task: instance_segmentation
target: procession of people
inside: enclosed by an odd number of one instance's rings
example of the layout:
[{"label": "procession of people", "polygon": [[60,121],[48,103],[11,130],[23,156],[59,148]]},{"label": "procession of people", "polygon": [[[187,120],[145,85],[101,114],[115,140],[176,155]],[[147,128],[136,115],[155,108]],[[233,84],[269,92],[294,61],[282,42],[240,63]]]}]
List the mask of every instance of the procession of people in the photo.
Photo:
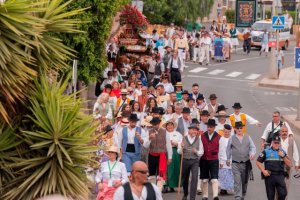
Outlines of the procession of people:
[{"label": "procession of people", "polygon": [[[200,82],[194,83],[191,88],[184,87],[182,76],[187,58],[202,65],[209,65],[212,58],[218,62],[228,61],[234,49],[238,46],[237,31],[233,26],[228,27],[225,19],[220,28],[213,23],[209,30],[202,28],[198,33],[187,32],[172,25],[165,31],[165,35],[159,35],[157,31],[153,31],[151,57],[147,62],[147,69],[141,67],[140,63],[128,62],[121,64],[117,62],[118,48],[116,41],[112,41],[108,46],[107,51],[109,66],[104,71],[102,82],[98,82],[95,93],[98,97],[93,109],[94,120],[99,124],[97,131],[100,135],[98,144],[103,149],[97,153],[101,158],[101,167],[97,172],[95,179],[98,193],[97,200],[122,199],[162,199],[160,193],[177,192],[183,191],[182,199],[196,200],[198,194],[204,200],[212,199],[217,200],[223,195],[234,194],[234,199],[239,200],[246,199],[248,181],[253,178],[251,161],[255,159],[256,151],[263,151],[257,158],[257,165],[264,175],[269,200],[273,200],[276,187],[278,199],[285,199],[287,192],[285,184],[288,178],[282,175],[282,181],[276,174],[281,175],[293,165],[297,171],[299,167],[299,158],[297,146],[293,139],[293,135],[288,124],[275,117],[281,114],[275,110],[272,120],[262,135],[261,148],[257,148],[247,130],[248,125],[262,126],[260,122],[247,114],[241,112],[242,106],[241,102],[232,102],[233,113],[229,113],[227,106],[219,103],[217,94],[211,93],[206,100],[204,94],[199,91]],[[276,163],[269,157],[270,152],[278,149],[281,140],[282,146],[276,158]],[[212,197],[208,197],[210,184],[212,188]],[[247,40],[244,49],[249,53]],[[282,187],[272,184],[276,180]],[[148,180],[152,184],[146,184]]]}]

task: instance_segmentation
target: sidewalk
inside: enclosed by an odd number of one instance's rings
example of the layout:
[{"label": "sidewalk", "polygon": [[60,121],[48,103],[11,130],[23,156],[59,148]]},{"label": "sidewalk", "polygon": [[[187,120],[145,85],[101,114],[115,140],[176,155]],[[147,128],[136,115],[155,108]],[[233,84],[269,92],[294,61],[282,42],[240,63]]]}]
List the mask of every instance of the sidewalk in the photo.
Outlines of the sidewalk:
[{"label": "sidewalk", "polygon": [[279,79],[269,79],[267,75],[262,79],[260,81],[258,84],[260,86],[264,87],[268,87],[280,89],[291,89],[295,90],[299,88],[299,72],[295,72],[294,67],[288,67],[283,69],[282,68]]}]

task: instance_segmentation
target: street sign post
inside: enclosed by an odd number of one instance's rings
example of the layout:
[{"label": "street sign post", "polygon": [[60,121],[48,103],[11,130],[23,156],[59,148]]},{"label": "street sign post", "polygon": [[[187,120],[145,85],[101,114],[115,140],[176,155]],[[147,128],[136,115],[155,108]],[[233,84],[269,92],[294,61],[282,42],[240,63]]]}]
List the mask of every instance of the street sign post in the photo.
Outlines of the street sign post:
[{"label": "street sign post", "polygon": [[275,29],[284,29],[284,27],[285,21],[284,16],[272,16],[272,28]]},{"label": "street sign post", "polygon": [[294,61],[295,67],[295,71],[296,71],[300,72],[300,47],[295,47],[295,55],[294,59],[295,63]]}]

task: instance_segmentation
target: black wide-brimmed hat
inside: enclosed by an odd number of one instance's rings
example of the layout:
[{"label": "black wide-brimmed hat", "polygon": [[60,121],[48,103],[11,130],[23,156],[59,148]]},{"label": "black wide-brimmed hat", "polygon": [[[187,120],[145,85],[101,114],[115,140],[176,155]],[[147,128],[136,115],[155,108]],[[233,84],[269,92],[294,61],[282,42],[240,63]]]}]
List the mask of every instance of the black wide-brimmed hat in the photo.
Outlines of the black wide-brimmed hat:
[{"label": "black wide-brimmed hat", "polygon": [[182,113],[191,113],[190,108],[186,107],[184,107]]},{"label": "black wide-brimmed hat", "polygon": [[155,125],[160,124],[161,120],[158,118],[157,117],[153,118],[150,122],[150,124]]},{"label": "black wide-brimmed hat", "polygon": [[153,107],[151,113],[159,114],[160,113],[160,109],[157,107]]},{"label": "black wide-brimmed hat", "polygon": [[238,109],[242,108],[241,104],[239,102],[235,102],[233,106],[231,107],[237,109]]},{"label": "black wide-brimmed hat", "polygon": [[200,93],[199,95],[198,93],[197,100],[204,100],[204,95]]},{"label": "black wide-brimmed hat", "polygon": [[232,129],[231,125],[227,124],[224,124],[224,129],[231,130]]},{"label": "black wide-brimmed hat", "polygon": [[203,110],[201,113],[201,115],[208,116],[210,116],[210,112],[209,114],[208,110]]},{"label": "black wide-brimmed hat", "polygon": [[209,119],[207,123],[207,126],[217,126],[217,125],[214,119]]},{"label": "black wide-brimmed hat", "polygon": [[200,124],[200,123],[197,118],[193,118],[192,121],[193,124]]},{"label": "black wide-brimmed hat", "polygon": [[212,100],[217,99],[217,98],[216,94],[210,94],[209,99]]},{"label": "black wide-brimmed hat", "polygon": [[194,101],[196,100],[192,97],[190,97],[189,96],[188,101]]},{"label": "black wide-brimmed hat", "polygon": [[160,115],[164,115],[165,113],[164,108],[160,107],[157,109],[159,109],[159,113]]},{"label": "black wide-brimmed hat", "polygon": [[189,129],[195,129],[199,130],[198,124],[193,123],[192,122],[188,128]]},{"label": "black wide-brimmed hat", "polygon": [[229,108],[227,108],[223,105],[219,105],[217,109],[216,113],[219,113],[221,111],[225,111]]},{"label": "black wide-brimmed hat", "polygon": [[137,114],[133,113],[132,113],[129,118],[128,120],[130,121],[134,121],[135,122],[139,121],[138,116],[137,118]]},{"label": "black wide-brimmed hat", "polygon": [[242,122],[241,121],[237,121],[236,123],[235,121],[235,128],[239,128],[244,126]]}]

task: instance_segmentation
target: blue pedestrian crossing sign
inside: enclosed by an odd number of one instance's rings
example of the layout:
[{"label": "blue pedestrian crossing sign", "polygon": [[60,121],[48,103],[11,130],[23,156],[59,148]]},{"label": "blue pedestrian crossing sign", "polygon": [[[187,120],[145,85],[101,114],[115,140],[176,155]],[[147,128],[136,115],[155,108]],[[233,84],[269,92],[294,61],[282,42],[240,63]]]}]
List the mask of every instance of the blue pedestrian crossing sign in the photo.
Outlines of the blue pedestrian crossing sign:
[{"label": "blue pedestrian crossing sign", "polygon": [[272,28],[275,29],[284,29],[285,20],[284,16],[272,16]]},{"label": "blue pedestrian crossing sign", "polygon": [[300,72],[300,47],[296,47],[295,50],[295,58],[294,56],[295,64],[295,70]]}]

